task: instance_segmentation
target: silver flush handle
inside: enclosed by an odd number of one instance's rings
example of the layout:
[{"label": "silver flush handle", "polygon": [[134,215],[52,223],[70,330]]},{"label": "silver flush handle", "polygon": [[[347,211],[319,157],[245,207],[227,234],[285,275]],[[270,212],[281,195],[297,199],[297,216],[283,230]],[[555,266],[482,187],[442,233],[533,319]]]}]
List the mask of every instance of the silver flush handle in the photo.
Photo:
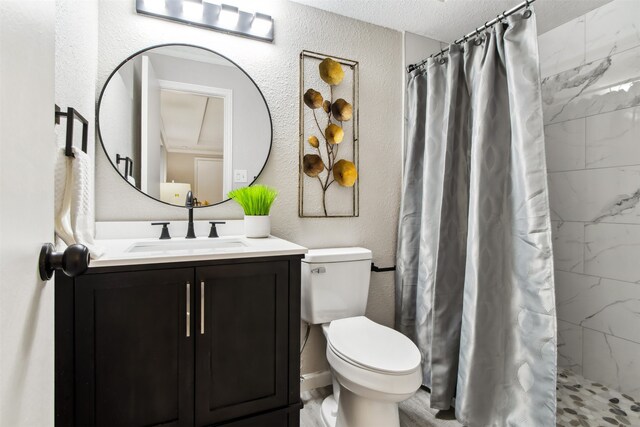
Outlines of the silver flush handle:
[{"label": "silver flush handle", "polygon": [[324,267],[318,267],[310,270],[312,274],[315,273],[317,274],[326,273],[326,268]]}]

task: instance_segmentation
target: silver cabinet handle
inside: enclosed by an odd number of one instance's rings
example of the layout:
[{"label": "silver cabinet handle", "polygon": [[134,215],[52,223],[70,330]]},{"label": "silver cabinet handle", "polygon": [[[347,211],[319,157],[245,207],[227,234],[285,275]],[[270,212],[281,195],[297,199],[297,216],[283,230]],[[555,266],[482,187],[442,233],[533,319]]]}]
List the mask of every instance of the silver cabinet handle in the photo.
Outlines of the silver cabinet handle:
[{"label": "silver cabinet handle", "polygon": [[205,282],[201,280],[200,299],[200,329],[201,335],[204,335],[205,331]]},{"label": "silver cabinet handle", "polygon": [[191,292],[190,287],[190,283],[188,280],[186,283],[186,336],[190,338],[191,309],[190,299]]}]

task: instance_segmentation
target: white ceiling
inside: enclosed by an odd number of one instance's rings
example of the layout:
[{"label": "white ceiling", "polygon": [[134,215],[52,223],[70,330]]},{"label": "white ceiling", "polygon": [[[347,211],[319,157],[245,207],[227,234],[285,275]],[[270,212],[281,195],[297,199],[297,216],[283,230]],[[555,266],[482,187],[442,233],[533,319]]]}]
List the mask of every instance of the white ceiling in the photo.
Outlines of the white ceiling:
[{"label": "white ceiling", "polygon": [[[440,41],[451,42],[472,31],[490,19],[522,2],[522,0],[358,0],[291,0],[293,1],[363,21],[401,31],[407,31]],[[611,1],[612,0],[537,0],[533,5],[536,12],[539,35],[585,13]]]},{"label": "white ceiling", "polygon": [[224,102],[222,98],[208,97],[189,93],[166,90],[161,90],[161,115],[163,131],[163,139],[167,152],[173,152],[211,154],[220,154],[223,150],[224,120]]},{"label": "white ceiling", "polygon": [[219,55],[208,50],[190,46],[164,46],[159,49],[155,49],[151,54],[153,55],[173,57],[188,60],[201,62],[210,64],[227,66],[232,67],[236,66],[228,60]]}]

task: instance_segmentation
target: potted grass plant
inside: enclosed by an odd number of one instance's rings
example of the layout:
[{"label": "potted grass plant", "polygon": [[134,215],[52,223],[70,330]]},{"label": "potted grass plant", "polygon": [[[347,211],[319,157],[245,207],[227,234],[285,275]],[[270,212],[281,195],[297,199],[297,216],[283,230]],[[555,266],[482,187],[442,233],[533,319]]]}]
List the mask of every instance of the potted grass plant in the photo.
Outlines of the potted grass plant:
[{"label": "potted grass plant", "polygon": [[278,194],[277,190],[263,185],[254,185],[254,186],[238,188],[228,193],[228,197],[234,200],[243,208],[245,216],[244,218],[245,236],[251,238],[261,238],[268,237],[270,233],[270,209]]}]

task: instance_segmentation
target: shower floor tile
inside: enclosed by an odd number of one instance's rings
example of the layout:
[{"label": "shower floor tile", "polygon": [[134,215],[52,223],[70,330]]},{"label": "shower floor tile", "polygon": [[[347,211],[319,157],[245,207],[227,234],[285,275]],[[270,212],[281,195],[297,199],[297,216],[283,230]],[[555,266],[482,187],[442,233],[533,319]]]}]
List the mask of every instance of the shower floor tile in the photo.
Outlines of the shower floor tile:
[{"label": "shower floor tile", "polygon": [[582,426],[587,427],[608,426],[640,426],[640,399],[635,398],[611,389],[599,383],[591,381],[566,369],[561,369],[558,376],[557,391],[557,427],[563,427]]},{"label": "shower floor tile", "polygon": [[[590,381],[566,369],[559,369],[557,388],[557,427],[600,427],[623,426],[640,426],[640,399],[620,393],[596,382]],[[462,427],[454,418],[452,411],[439,411],[429,408],[429,393],[420,389],[412,398],[400,404],[400,415],[401,427]],[[320,406],[323,399],[331,393],[331,387],[326,387],[301,394],[304,405],[301,415],[301,427],[324,427],[320,414]]]}]

